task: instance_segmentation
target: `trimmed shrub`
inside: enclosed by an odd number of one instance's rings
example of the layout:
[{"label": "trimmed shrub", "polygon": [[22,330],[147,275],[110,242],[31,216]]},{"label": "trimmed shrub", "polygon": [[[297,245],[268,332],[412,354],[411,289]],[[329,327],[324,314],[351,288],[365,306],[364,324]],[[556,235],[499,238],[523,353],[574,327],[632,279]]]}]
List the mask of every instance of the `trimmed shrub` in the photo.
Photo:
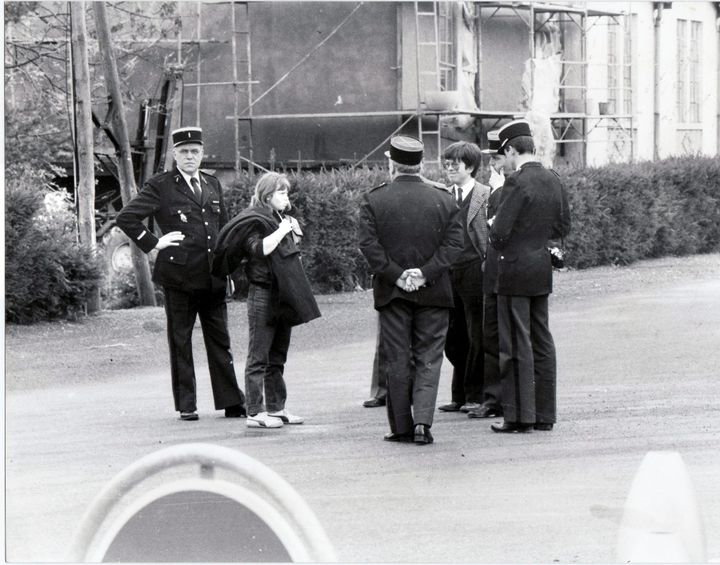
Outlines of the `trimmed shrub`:
[{"label": "trimmed shrub", "polygon": [[6,321],[22,324],[64,317],[73,318],[83,311],[89,295],[97,289],[101,281],[102,269],[93,251],[76,243],[74,217],[65,194],[52,190],[48,174],[28,167],[11,166],[6,171],[5,213],[6,263],[5,297],[6,307]]},{"label": "trimmed shrub", "polygon": [[684,157],[632,164],[615,164],[597,168],[579,169],[557,169],[568,193],[572,214],[572,231],[566,242],[569,266],[579,268],[611,264],[626,265],[642,259],[720,251],[720,158]]},{"label": "trimmed shrub", "polygon": [[[605,265],[626,265],[642,259],[673,255],[682,255],[720,251],[720,159],[689,157],[631,164],[615,164],[587,169],[557,168],[568,194],[572,215],[572,230],[565,243],[567,252],[566,264],[573,269]],[[365,191],[387,181],[387,170],[379,168],[360,168],[344,170],[322,170],[318,172],[287,171],[291,186],[292,215],[300,219],[305,235],[302,245],[303,264],[314,290],[320,293],[347,291],[370,286],[370,278],[365,260],[358,248],[357,233],[360,201]],[[244,172],[226,188],[225,198],[231,218],[248,205],[259,176]],[[430,178],[439,179],[441,173],[435,172]]]}]

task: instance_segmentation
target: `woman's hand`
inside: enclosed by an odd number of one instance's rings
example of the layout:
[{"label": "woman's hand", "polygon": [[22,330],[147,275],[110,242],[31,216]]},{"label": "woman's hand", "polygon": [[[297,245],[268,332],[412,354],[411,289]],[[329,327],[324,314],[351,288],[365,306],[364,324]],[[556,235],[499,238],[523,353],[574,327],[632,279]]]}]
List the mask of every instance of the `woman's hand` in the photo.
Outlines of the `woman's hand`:
[{"label": "woman's hand", "polygon": [[292,220],[286,217],[281,221],[278,229],[282,234],[283,236],[291,231],[292,231],[293,227]]}]

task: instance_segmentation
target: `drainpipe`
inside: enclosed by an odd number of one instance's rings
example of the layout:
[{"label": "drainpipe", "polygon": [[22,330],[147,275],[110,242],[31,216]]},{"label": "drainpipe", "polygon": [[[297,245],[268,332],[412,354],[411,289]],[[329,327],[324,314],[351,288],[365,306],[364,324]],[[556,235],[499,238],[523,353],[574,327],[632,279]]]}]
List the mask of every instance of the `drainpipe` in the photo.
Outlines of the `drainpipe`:
[{"label": "drainpipe", "polygon": [[653,137],[653,159],[658,161],[659,157],[660,123],[660,110],[659,106],[660,94],[660,44],[661,28],[663,9],[664,7],[662,2],[654,2],[653,17],[654,21],[653,76],[654,91],[653,102],[654,114]]},{"label": "drainpipe", "polygon": [[720,3],[715,2],[716,14],[716,32],[718,47],[716,51],[717,79],[717,87],[716,91],[717,105],[717,128],[716,135],[717,139],[716,148],[716,155],[720,154]]}]

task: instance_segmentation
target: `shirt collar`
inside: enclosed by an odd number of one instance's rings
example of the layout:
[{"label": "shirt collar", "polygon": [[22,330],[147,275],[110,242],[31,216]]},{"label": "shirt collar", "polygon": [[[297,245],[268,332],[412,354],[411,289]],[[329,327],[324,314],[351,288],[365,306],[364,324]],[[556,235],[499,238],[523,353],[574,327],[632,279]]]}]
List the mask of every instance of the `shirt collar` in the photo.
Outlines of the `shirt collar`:
[{"label": "shirt collar", "polygon": [[[472,177],[464,185],[460,186],[461,192],[461,198],[464,200],[469,193],[472,188],[474,187],[475,181]],[[455,185],[453,186],[457,186],[459,185]]]},{"label": "shirt collar", "polygon": [[178,167],[178,170],[185,180],[188,185],[192,189],[191,177],[192,178],[196,178],[200,183],[199,169],[193,176],[189,175],[180,169]]}]

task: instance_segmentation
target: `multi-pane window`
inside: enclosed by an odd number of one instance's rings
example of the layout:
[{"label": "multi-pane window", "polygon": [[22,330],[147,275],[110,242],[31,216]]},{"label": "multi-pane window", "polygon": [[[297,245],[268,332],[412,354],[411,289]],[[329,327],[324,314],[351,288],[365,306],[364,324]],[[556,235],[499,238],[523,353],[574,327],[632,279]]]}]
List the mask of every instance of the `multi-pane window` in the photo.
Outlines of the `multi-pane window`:
[{"label": "multi-pane window", "polygon": [[677,120],[681,123],[700,123],[701,108],[700,99],[701,78],[700,65],[700,48],[702,36],[702,23],[696,21],[677,19],[677,86],[676,90],[677,100]]},{"label": "multi-pane window", "polygon": [[607,94],[608,110],[610,114],[615,114],[618,110],[619,86],[618,50],[616,24],[611,23],[608,27],[608,51],[607,86]]},{"label": "multi-pane window", "polygon": [[693,123],[700,122],[700,87],[701,83],[700,68],[701,23],[693,20],[690,24],[690,32],[689,55],[688,59],[689,67],[689,101],[689,121]]},{"label": "multi-pane window", "polygon": [[616,21],[610,22],[608,26],[608,42],[607,83],[608,111],[613,114],[632,114],[633,69],[632,65],[633,57],[633,48],[632,39],[635,29],[636,21],[634,16],[628,15],[623,20],[622,25]]},{"label": "multi-pane window", "polygon": [[457,84],[456,75],[456,62],[455,53],[456,35],[454,13],[454,3],[450,2],[437,2],[438,34],[439,70],[440,90],[454,90]]},{"label": "multi-pane window", "polygon": [[630,15],[625,18],[624,26],[623,71],[623,112],[628,115],[632,114],[633,108],[632,92],[633,86],[632,73],[633,69],[632,66],[633,48],[632,39],[634,32],[635,16]]}]

